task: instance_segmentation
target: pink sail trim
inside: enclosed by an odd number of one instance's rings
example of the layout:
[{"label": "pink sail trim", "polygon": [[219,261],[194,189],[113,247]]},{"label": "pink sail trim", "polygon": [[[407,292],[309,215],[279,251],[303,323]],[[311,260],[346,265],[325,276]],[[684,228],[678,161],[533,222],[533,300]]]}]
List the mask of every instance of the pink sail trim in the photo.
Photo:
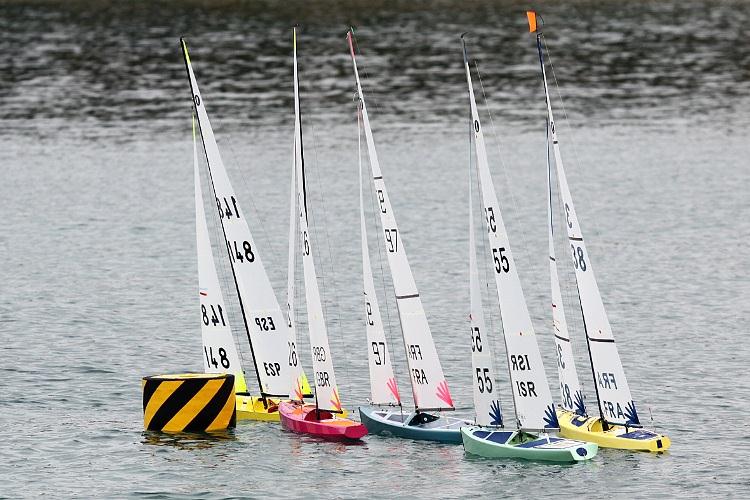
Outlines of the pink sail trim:
[{"label": "pink sail trim", "polygon": [[444,401],[448,406],[453,407],[453,402],[448,389],[447,382],[443,380],[438,386],[436,393],[437,397]]},{"label": "pink sail trim", "polygon": [[401,402],[395,378],[390,378],[387,382],[387,386],[390,391],[396,400],[396,402],[400,404]]}]

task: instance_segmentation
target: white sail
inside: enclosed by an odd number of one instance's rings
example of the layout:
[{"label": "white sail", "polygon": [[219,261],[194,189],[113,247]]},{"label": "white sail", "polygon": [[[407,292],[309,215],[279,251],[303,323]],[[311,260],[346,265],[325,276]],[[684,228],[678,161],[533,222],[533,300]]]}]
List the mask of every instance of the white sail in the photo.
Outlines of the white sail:
[{"label": "white sail", "polygon": [[476,423],[485,426],[489,425],[502,426],[503,422],[500,400],[496,395],[497,391],[496,381],[487,329],[485,324],[476,254],[475,230],[474,225],[470,177],[469,192],[469,265],[470,287],[470,329],[471,337],[473,394]]},{"label": "white sail", "polygon": [[474,95],[467,55],[464,46],[464,63],[468,86],[478,171],[488,231],[489,249],[488,257],[492,259],[500,308],[517,420],[520,428],[531,430],[559,427],[551,395],[532,323],[528,311],[507,236],[489,169],[482,129],[480,123]]},{"label": "white sail", "polygon": [[296,200],[297,196],[295,167],[296,163],[296,134],[295,132],[291,180],[288,261],[287,306],[287,324],[289,328],[288,353],[288,364],[290,368],[290,380],[291,384],[289,398],[295,401],[302,401],[304,397],[310,395],[310,389],[308,381],[301,364],[299,356],[294,308],[295,288],[295,283],[297,231],[297,219]]},{"label": "white sail", "polygon": [[631,395],[620,358],[585,245],[565,174],[553,117],[541,47],[541,41],[537,39],[547,104],[549,128],[551,135],[558,183],[565,213],[565,220],[578,288],[578,291],[593,371],[594,379],[601,415],[608,423],[635,425],[640,424],[634,402]]},{"label": "white sail", "polygon": [[[368,357],[371,393],[370,404],[401,405],[400,397],[392,365],[390,350],[387,345],[383,324],[379,308],[371,267],[367,238],[362,182],[361,137],[359,133],[358,143],[360,216],[363,275],[364,307],[368,350]],[[360,120],[360,115],[358,115],[358,127]]]},{"label": "white sail", "polygon": [[410,374],[414,401],[417,409],[454,409],[453,402],[447,385],[417,288],[412,273],[390,201],[384,183],[376,152],[355,58],[351,30],[347,36],[349,43],[361,108],[364,129],[368,150],[375,191],[379,202],[379,209],[388,261],[393,283]]},{"label": "white sail", "polygon": [[225,241],[236,283],[241,306],[250,341],[262,395],[269,396],[285,397],[289,394],[288,343],[288,327],[262,263],[259,253],[238,200],[227,175],[195,77],[185,43],[181,41],[192,91],[194,105],[197,115],[217,207],[224,233]]},{"label": "white sail", "polygon": [[552,173],[551,164],[548,160],[547,165],[548,195],[548,233],[550,268],[553,332],[556,349],[557,366],[560,385],[561,405],[564,409],[574,412],[579,415],[586,415],[586,410],[582,392],[576,370],[571,343],[568,330],[558,275],[554,245],[554,229],[552,195]]},{"label": "white sail", "polygon": [[195,130],[195,119],[193,119],[194,171],[196,215],[196,229],[199,291],[204,368],[205,373],[231,373],[235,375],[235,386],[239,392],[246,390],[242,368],[230,327],[228,315],[214,262],[204,208],[198,163],[197,144]]},{"label": "white sail", "polygon": [[342,408],[336,381],[332,359],[314,263],[311,238],[309,230],[302,142],[296,46],[296,28],[294,34],[294,93],[295,115],[295,174],[297,181],[297,200],[299,229],[301,244],[308,326],[313,363],[316,403],[318,408],[340,412]]}]

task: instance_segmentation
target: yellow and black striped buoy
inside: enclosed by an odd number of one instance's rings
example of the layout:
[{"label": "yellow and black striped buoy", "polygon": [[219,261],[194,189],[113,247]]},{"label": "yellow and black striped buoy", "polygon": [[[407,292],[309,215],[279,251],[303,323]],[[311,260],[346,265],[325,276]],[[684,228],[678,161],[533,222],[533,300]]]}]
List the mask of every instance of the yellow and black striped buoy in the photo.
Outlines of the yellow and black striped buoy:
[{"label": "yellow and black striped buoy", "polygon": [[144,422],[144,429],[171,432],[198,432],[224,430],[229,427],[234,427],[236,422],[236,412],[234,382],[234,375],[230,374],[186,373],[182,374],[149,376],[142,379]]}]

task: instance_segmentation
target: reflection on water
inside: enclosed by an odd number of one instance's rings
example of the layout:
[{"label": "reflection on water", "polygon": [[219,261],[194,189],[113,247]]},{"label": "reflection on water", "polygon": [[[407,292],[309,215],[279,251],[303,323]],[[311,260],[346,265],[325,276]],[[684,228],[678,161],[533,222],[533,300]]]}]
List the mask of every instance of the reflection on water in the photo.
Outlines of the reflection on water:
[{"label": "reflection on water", "polygon": [[[467,30],[471,55],[479,60],[491,104],[501,110],[506,121],[528,117],[529,109],[542,109],[533,38],[525,30],[524,2],[443,1],[435,3],[360,0],[331,2],[245,2],[231,1],[129,2],[3,3],[0,7],[0,67],[1,119],[9,121],[17,132],[118,135],[111,129],[126,126],[130,135],[166,126],[183,117],[190,105],[177,38],[186,35],[204,93],[211,96],[212,113],[224,122],[286,124],[292,94],[289,62],[292,24],[301,22],[300,61],[306,102],[325,120],[336,121],[350,113],[353,83],[344,35],[348,25],[356,25],[369,94],[382,104],[384,121],[452,121],[466,112],[458,34]],[[750,52],[746,50],[744,31],[750,20],[750,10],[745,2],[702,2],[536,2],[546,21],[546,31],[567,108],[580,118],[619,122],[625,120],[711,120],[747,123],[746,97],[750,92]]]},{"label": "reflection on water", "polygon": [[208,449],[227,442],[231,442],[236,440],[235,429],[226,429],[228,430],[202,433],[170,433],[155,431],[144,431],[142,434],[143,438],[141,443],[145,445],[162,446],[172,447],[179,450],[191,450]]}]

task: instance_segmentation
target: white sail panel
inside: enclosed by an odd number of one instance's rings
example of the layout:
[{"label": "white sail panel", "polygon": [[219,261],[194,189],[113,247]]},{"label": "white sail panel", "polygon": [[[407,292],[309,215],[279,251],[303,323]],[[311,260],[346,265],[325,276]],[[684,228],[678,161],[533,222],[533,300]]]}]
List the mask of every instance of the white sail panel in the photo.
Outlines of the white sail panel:
[{"label": "white sail panel", "polygon": [[269,396],[285,397],[289,394],[288,344],[288,326],[262,263],[258,249],[251,234],[247,221],[227,175],[195,77],[185,43],[181,41],[193,95],[194,105],[197,115],[216,202],[224,232],[225,242],[234,274],[241,304],[259,379],[261,394]]},{"label": "white sail panel", "polygon": [[490,174],[483,135],[475,100],[468,61],[464,47],[464,61],[468,87],[479,177],[487,227],[489,257],[493,265],[502,320],[512,388],[519,428],[526,429],[558,428],[559,426],[536,338],[510,248],[509,241],[501,215],[500,208]]},{"label": "white sail panel", "polygon": [[589,348],[598,400],[602,417],[608,422],[615,424],[639,425],[640,423],[620,358],[585,245],[566,177],[559,147],[547,84],[546,73],[542,57],[541,44],[538,38],[538,46],[542,70],[548,112],[549,128],[551,135],[558,183],[565,213],[565,223],[567,230],[571,255],[574,266],[585,329]]},{"label": "white sail panel", "polygon": [[493,366],[488,331],[485,324],[476,254],[475,230],[474,226],[471,190],[471,181],[469,187],[469,265],[470,287],[470,324],[472,359],[473,397],[474,401],[476,424],[485,426],[489,425],[498,426],[503,426],[502,411],[497,393],[496,378]]},{"label": "white sail panel", "polygon": [[295,174],[297,181],[297,193],[298,221],[301,244],[308,326],[313,365],[316,402],[318,408],[340,412],[342,408],[336,381],[324,315],[318,285],[313,256],[311,235],[309,231],[302,144],[296,45],[296,28],[294,34],[294,73],[295,131]]},{"label": "white sail panel", "polygon": [[417,288],[412,273],[383,179],[376,152],[355,58],[351,32],[347,34],[360,102],[363,122],[375,192],[377,197],[386,251],[397,303],[409,369],[414,401],[417,409],[453,409],[454,405],[443,372]]},{"label": "white sail panel", "polygon": [[[296,190],[296,176],[295,171],[296,159],[296,145],[293,149],[290,197],[290,215],[288,261],[287,306],[287,324],[289,328],[288,353],[288,364],[290,368],[290,380],[291,384],[289,398],[295,401],[302,401],[305,396],[311,396],[311,391],[308,380],[304,372],[299,356],[296,326],[294,309],[295,285],[297,229]],[[293,142],[296,144],[296,134]]]},{"label": "white sail panel", "polygon": [[205,373],[231,373],[235,375],[235,386],[240,392],[245,391],[243,371],[230,327],[228,315],[214,262],[203,203],[203,198],[200,180],[195,129],[195,120],[193,123],[195,200],[196,208],[196,227],[199,291],[204,368]]},{"label": "white sail panel", "polygon": [[[379,308],[372,271],[367,240],[362,181],[363,181],[362,169],[360,133],[358,140],[360,213],[363,274],[364,308],[368,351],[368,359],[371,391],[370,404],[401,405],[400,397],[392,365],[390,350],[387,344],[382,319]],[[358,126],[360,119],[358,114]]]},{"label": "white sail panel", "polygon": [[547,164],[548,194],[548,233],[550,268],[553,332],[556,349],[556,355],[562,407],[579,415],[587,415],[583,396],[576,370],[572,347],[568,330],[558,275],[554,245],[554,229],[552,195],[552,173],[551,164],[548,160]]}]

